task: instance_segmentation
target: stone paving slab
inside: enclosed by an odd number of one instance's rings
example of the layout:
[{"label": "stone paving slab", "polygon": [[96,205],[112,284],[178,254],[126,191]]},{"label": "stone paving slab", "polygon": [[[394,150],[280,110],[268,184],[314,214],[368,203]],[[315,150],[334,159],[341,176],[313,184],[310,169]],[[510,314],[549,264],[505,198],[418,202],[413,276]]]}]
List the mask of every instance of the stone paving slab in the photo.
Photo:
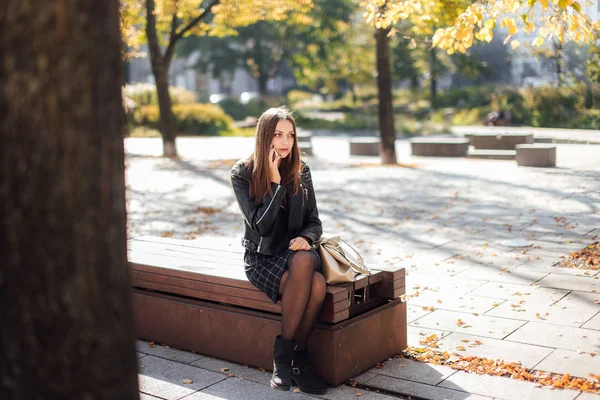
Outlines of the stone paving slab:
[{"label": "stone paving slab", "polygon": [[523,284],[528,285],[536,282],[543,278],[547,273],[532,271],[503,270],[499,267],[482,267],[472,269],[455,275],[459,278],[475,279],[514,284]]},{"label": "stone paving slab", "polygon": [[508,336],[506,340],[511,341],[568,350],[591,352],[600,353],[600,331],[588,329],[567,327],[541,323],[537,322],[529,322],[515,332]]},{"label": "stone paving slab", "polygon": [[365,372],[353,378],[352,379],[352,380],[358,383],[363,384],[367,383],[370,380],[378,376],[376,373],[370,372]]},{"label": "stone paving slab", "polygon": [[559,289],[543,288],[533,286],[501,283],[493,282],[489,282],[473,290],[469,294],[483,297],[487,296],[505,299],[514,302],[518,302],[522,300],[529,302],[539,302],[545,304],[550,305],[558,301],[568,294],[568,290]]},{"label": "stone paving slab", "polygon": [[559,274],[575,276],[583,276],[592,277],[598,275],[600,271],[578,269],[574,268],[555,267],[550,263],[546,261],[539,260],[537,261],[533,261],[527,262],[521,265],[514,269],[515,272],[518,272],[519,270],[543,272],[549,274]]},{"label": "stone paving slab", "polygon": [[588,378],[589,373],[600,374],[600,355],[593,356],[588,353],[581,354],[574,351],[555,349],[551,354],[538,364],[535,367],[535,369],[545,371],[550,371],[564,374],[568,373],[577,377]]},{"label": "stone paving slab", "polygon": [[252,367],[248,367],[235,363],[211,357],[206,357],[193,363],[190,365],[219,373],[225,376],[233,374],[237,377],[250,381],[269,386],[272,374],[273,373],[267,371],[263,372],[256,368]]},{"label": "stone paving slab", "polygon": [[406,380],[380,375],[368,381],[368,385],[404,394],[423,397],[427,399],[434,400],[491,400],[494,396],[484,396],[476,394],[472,394],[461,388],[456,386],[451,389],[444,388]]},{"label": "stone paving slab", "polygon": [[382,368],[372,370],[375,374],[388,376],[432,385],[436,385],[449,377],[457,371],[449,367],[424,363],[408,359],[398,358],[394,358],[385,362]]},{"label": "stone paving slab", "polygon": [[411,304],[412,302],[409,300],[407,303],[407,322],[410,323],[430,313],[431,311],[424,310],[422,306]]},{"label": "stone paving slab", "polygon": [[407,294],[411,295],[418,291],[419,292],[423,292],[429,290],[433,291],[434,290],[441,291],[442,289],[448,291],[453,291],[456,296],[460,296],[486,283],[486,282],[473,279],[467,279],[455,277],[439,276],[410,271],[406,281]]},{"label": "stone paving slab", "polygon": [[162,398],[153,396],[143,393],[139,393],[140,399],[141,400],[151,400],[160,399]]},{"label": "stone paving slab", "polygon": [[592,293],[576,291],[572,291],[555,303],[558,306],[564,306],[571,307],[584,308],[594,310],[598,310],[600,306],[600,293]]},{"label": "stone paving slab", "polygon": [[589,277],[569,276],[554,274],[549,274],[538,282],[537,283],[542,287],[557,288],[571,290],[575,290],[596,293],[600,290],[600,281]]},{"label": "stone paving slab", "polygon": [[578,395],[577,400],[598,400],[599,395],[595,394],[587,393],[583,393],[579,396]]},{"label": "stone paving slab", "polygon": [[[286,392],[274,390],[268,386],[242,380],[238,378],[228,378],[203,390],[185,398],[185,400],[239,399],[258,400],[300,399],[314,399],[315,397],[301,393],[296,393],[291,390]],[[208,395],[213,397],[204,397]]]},{"label": "stone paving slab", "polygon": [[[491,359],[500,359],[512,362],[519,362],[525,367],[530,368],[536,365],[546,357],[552,353],[552,349],[540,346],[510,342],[502,340],[459,333],[453,333],[446,336],[438,342],[441,349],[456,353],[465,356],[476,356]],[[462,351],[457,350],[457,346],[461,346],[466,350]],[[477,345],[476,341],[482,343]]]},{"label": "stone paving slab", "polygon": [[494,304],[499,304],[504,303],[505,299],[473,296],[467,294],[456,296],[455,292],[451,290],[442,290],[437,292],[429,291],[422,292],[416,297],[412,297],[407,300],[407,304],[421,307],[433,307],[435,309],[483,314],[494,307]]},{"label": "stone paving slab", "polygon": [[427,274],[433,276],[455,276],[461,272],[469,270],[471,267],[464,264],[456,265],[452,262],[443,261],[439,263],[417,265],[412,265],[409,267],[412,272],[423,274]]},{"label": "stone paving slab", "polygon": [[[176,362],[153,356],[148,356],[140,360],[139,371],[139,390],[145,393],[171,400],[175,400],[212,385],[227,378],[220,374]],[[184,384],[185,379],[192,380],[191,384]]]},{"label": "stone paving slab", "polygon": [[517,302],[506,302],[485,313],[485,315],[499,317],[508,318],[526,321],[531,321],[576,327],[581,327],[584,323],[592,318],[597,312],[593,310],[584,308],[565,307],[553,305],[549,306],[545,306],[539,303]]},{"label": "stone paving slab", "polygon": [[[420,327],[429,328],[474,335],[479,336],[500,339],[504,338],[512,333],[520,327],[526,322],[497,317],[477,316],[471,314],[451,311],[437,310],[430,314],[421,318],[417,321]],[[459,319],[464,323],[459,325]],[[410,324],[415,326],[415,323]]]},{"label": "stone paving slab", "polygon": [[139,353],[150,355],[186,364],[190,364],[205,357],[205,356],[164,346],[159,344],[150,345],[147,341],[141,340],[136,340],[136,347]]},{"label": "stone paving slab", "polygon": [[583,325],[582,324],[582,328],[595,330],[600,331],[600,313],[599,311],[594,317],[589,320]]},{"label": "stone paving slab", "polygon": [[459,371],[440,384],[440,386],[452,389],[458,389],[481,395],[485,395],[499,399],[513,400],[518,399],[526,400],[527,399],[535,400],[539,399],[550,400],[571,400],[576,398],[581,392],[573,390],[550,390],[548,387],[536,388],[534,383],[509,378],[486,375],[480,375]]}]

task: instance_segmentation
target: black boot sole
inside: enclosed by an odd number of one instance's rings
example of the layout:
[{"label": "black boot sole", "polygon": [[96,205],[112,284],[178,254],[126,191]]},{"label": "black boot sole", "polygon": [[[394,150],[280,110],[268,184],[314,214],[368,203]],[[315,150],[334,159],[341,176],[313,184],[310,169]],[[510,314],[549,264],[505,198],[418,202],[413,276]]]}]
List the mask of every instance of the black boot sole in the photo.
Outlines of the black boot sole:
[{"label": "black boot sole", "polygon": [[318,395],[322,395],[326,393],[327,392],[327,388],[326,388],[322,390],[314,390],[302,388],[294,379],[293,381],[301,392],[308,394]]},{"label": "black boot sole", "polygon": [[272,381],[270,383],[271,388],[275,389],[276,390],[285,391],[289,391],[291,387],[291,386],[278,385]]}]

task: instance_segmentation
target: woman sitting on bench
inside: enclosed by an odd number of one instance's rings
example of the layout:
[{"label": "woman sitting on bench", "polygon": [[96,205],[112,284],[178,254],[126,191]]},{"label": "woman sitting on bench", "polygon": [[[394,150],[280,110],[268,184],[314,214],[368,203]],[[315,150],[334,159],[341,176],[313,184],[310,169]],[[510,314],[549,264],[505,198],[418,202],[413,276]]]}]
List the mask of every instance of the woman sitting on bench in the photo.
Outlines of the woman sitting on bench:
[{"label": "woman sitting on bench", "polygon": [[289,390],[294,382],[301,391],[312,394],[324,394],[327,389],[325,384],[312,374],[307,348],[307,343],[320,314],[326,292],[326,282],[320,271],[320,258],[313,246],[322,235],[322,226],[319,217],[309,168],[301,159],[296,133],[295,119],[286,108],[271,108],[263,113],[257,124],[255,150],[248,159],[239,161],[232,169],[231,180],[234,191],[245,221],[245,233],[242,243],[246,250],[244,256],[245,271],[249,281],[266,294],[274,302],[281,300],[281,334],[275,338],[273,374],[270,387],[280,390]]}]

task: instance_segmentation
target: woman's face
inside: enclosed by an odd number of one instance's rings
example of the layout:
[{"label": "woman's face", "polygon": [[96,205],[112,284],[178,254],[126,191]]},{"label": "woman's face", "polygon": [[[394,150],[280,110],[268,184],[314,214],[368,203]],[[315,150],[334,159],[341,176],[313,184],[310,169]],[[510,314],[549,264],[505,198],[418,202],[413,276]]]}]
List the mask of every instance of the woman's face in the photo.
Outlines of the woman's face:
[{"label": "woman's face", "polygon": [[288,120],[280,120],[277,125],[275,129],[274,135],[271,144],[275,148],[282,158],[286,158],[287,156],[291,154],[291,151],[294,144],[294,138],[295,134],[293,124]]}]

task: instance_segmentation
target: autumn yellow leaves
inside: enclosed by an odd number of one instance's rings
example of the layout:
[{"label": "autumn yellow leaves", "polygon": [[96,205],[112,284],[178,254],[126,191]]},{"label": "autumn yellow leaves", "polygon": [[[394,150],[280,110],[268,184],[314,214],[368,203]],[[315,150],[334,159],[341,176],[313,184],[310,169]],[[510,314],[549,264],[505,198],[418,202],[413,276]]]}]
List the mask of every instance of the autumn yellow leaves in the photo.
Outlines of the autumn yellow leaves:
[{"label": "autumn yellow leaves", "polygon": [[594,32],[600,31],[600,22],[594,22],[583,11],[580,3],[573,0],[520,0],[488,1],[480,0],[472,1],[406,0],[370,0],[362,2],[367,20],[376,27],[391,28],[391,34],[396,34],[395,28],[399,21],[406,20],[410,22],[411,32],[417,35],[432,34],[432,44],[452,53],[457,52],[465,53],[473,44],[474,39],[488,42],[492,40],[496,21],[501,18],[501,26],[509,30],[505,44],[510,41],[513,49],[520,47],[520,42],[514,38],[518,32],[522,31],[528,34],[535,34],[531,46],[542,46],[546,40],[552,37],[557,38],[561,43],[567,40],[592,43],[594,39]]}]

